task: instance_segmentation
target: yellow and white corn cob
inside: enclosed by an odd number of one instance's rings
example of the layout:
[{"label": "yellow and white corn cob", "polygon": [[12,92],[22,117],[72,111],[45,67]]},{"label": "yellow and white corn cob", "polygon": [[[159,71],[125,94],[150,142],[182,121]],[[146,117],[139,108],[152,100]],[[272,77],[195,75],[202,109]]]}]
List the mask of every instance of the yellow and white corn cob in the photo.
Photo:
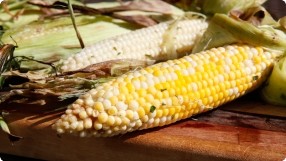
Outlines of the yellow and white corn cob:
[{"label": "yellow and white corn cob", "polygon": [[[79,53],[70,57],[62,62],[61,70],[64,72],[76,70],[86,67],[89,65],[109,60],[121,59],[130,58],[128,59],[151,60],[167,60],[170,56],[164,53],[176,54],[166,50],[174,50],[179,56],[188,52],[193,48],[195,41],[199,39],[207,28],[208,24],[204,19],[191,19],[189,20],[178,20],[172,23],[161,23],[157,25],[141,29],[134,31],[108,39],[102,41],[92,46],[86,47]],[[172,44],[172,49],[168,49],[168,44]],[[174,36],[169,38],[168,35]]]},{"label": "yellow and white corn cob", "polygon": [[272,68],[274,61],[281,54],[273,52],[269,52],[261,47],[254,47],[246,45],[232,45],[228,46],[216,48],[187,56],[180,59],[171,60],[153,65],[146,68],[125,74],[113,80],[103,84],[85,94],[72,104],[61,117],[53,126],[59,133],[70,133],[82,136],[101,136],[105,137],[143,129],[166,125],[212,109],[235,99],[256,88],[265,80]]}]

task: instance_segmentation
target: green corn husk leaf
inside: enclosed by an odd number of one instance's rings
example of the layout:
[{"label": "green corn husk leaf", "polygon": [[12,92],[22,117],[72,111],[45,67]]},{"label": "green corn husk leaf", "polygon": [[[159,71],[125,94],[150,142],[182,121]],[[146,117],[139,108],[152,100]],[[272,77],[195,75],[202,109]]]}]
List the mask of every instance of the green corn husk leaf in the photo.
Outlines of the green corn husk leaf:
[{"label": "green corn husk leaf", "polygon": [[267,102],[276,105],[280,105],[285,106],[286,104],[286,85],[285,87],[286,81],[286,59],[285,57],[281,59],[275,64],[272,72],[264,87],[262,88],[261,92],[262,98]]},{"label": "green corn husk leaf", "polygon": [[[75,53],[81,50],[81,48],[73,28],[71,21],[69,17],[64,17],[53,20],[47,20],[35,22],[26,25],[11,29],[5,32],[1,40],[5,43],[13,44],[16,42],[18,47],[15,51],[14,56],[24,56],[29,57],[36,60],[47,62],[54,62],[67,57],[72,53]],[[104,16],[77,16],[76,19],[76,23],[86,46],[106,38],[114,36],[120,34],[128,32],[136,28],[136,26],[129,25],[125,22],[117,20]],[[22,62],[21,68],[26,68],[32,70],[48,67],[35,62],[27,61],[29,62]]]},{"label": "green corn husk leaf", "polygon": [[5,132],[7,134],[8,134],[9,139],[12,143],[21,139],[23,138],[19,136],[17,136],[11,133],[8,126],[3,117],[4,113],[5,114],[7,113],[1,112],[0,117],[0,127],[4,133]]},{"label": "green corn husk leaf", "polygon": [[286,38],[285,34],[281,31],[273,28],[272,26],[268,25],[259,26],[255,26],[248,22],[239,19],[235,19],[223,14],[215,14],[210,23],[209,27],[199,42],[193,49],[193,53],[199,52],[208,49],[234,43],[247,43],[256,46],[263,46],[270,49],[279,50],[283,53],[286,49]]}]

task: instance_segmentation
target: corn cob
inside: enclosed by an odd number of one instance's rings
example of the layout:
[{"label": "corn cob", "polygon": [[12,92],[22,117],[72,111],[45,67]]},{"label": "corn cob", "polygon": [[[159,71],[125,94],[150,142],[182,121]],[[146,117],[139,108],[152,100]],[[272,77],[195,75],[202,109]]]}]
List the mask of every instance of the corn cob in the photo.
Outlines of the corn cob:
[{"label": "corn cob", "polygon": [[146,68],[128,73],[95,88],[79,98],[76,102],[69,106],[65,113],[61,117],[53,126],[59,133],[71,133],[83,136],[101,136],[105,137],[143,129],[166,125],[212,109],[237,98],[256,88],[265,80],[272,68],[274,61],[280,54],[276,52],[269,52],[265,49],[261,47],[255,47],[248,45],[232,45],[215,48],[186,56],[180,59],[171,60],[153,65]]},{"label": "corn cob", "polygon": [[[130,32],[126,34],[120,35],[113,38],[104,40],[92,46],[86,47],[79,53],[70,57],[62,62],[61,70],[64,72],[69,71],[77,70],[85,67],[89,65],[109,60],[129,58],[143,60],[148,60],[152,59],[159,60],[166,60],[174,56],[175,53],[177,57],[190,51],[194,45],[195,41],[199,39],[207,28],[208,24],[204,19],[192,19],[190,20],[178,20],[177,23],[163,23],[150,27]],[[174,37],[167,37],[168,33],[170,35],[171,30],[175,28],[175,32],[171,34]],[[168,49],[168,43],[172,43],[172,49]],[[174,50],[176,53],[172,52],[166,50]],[[165,53],[173,54],[171,56]]]}]

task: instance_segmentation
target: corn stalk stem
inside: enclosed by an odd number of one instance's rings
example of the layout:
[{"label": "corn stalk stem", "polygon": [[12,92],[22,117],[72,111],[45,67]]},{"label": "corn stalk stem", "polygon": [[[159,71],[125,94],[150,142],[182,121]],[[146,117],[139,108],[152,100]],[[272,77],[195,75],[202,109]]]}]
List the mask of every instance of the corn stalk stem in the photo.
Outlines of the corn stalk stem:
[{"label": "corn stalk stem", "polygon": [[75,21],[75,19],[72,5],[70,1],[71,0],[68,0],[68,7],[72,22],[74,28],[78,39],[81,47],[82,48],[86,47],[85,46],[81,36],[77,28]]}]

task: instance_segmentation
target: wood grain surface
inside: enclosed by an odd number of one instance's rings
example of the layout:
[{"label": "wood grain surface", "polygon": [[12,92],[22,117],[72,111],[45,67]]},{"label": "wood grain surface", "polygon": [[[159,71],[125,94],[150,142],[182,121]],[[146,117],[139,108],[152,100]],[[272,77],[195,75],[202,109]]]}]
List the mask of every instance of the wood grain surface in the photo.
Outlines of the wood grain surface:
[{"label": "wood grain surface", "polygon": [[[0,108],[5,108],[10,114],[4,118],[10,123],[9,124],[13,133],[25,137],[21,140],[12,144],[11,145],[5,133],[0,133],[0,153],[5,153],[47,160],[97,160],[136,161],[153,160],[157,161],[180,160],[276,160],[282,161],[286,156],[286,121],[284,117],[276,117],[269,115],[252,115],[230,111],[233,107],[260,106],[266,105],[261,100],[246,96],[246,97],[225,105],[216,110],[197,116],[179,122],[168,126],[135,132],[110,138],[83,138],[67,135],[58,136],[55,131],[51,130],[50,125],[58,118],[62,111],[50,111],[57,105],[37,106],[33,105],[29,106],[25,106],[17,104],[4,104]],[[285,107],[268,106],[268,108],[274,107],[279,108],[283,111]]]}]

